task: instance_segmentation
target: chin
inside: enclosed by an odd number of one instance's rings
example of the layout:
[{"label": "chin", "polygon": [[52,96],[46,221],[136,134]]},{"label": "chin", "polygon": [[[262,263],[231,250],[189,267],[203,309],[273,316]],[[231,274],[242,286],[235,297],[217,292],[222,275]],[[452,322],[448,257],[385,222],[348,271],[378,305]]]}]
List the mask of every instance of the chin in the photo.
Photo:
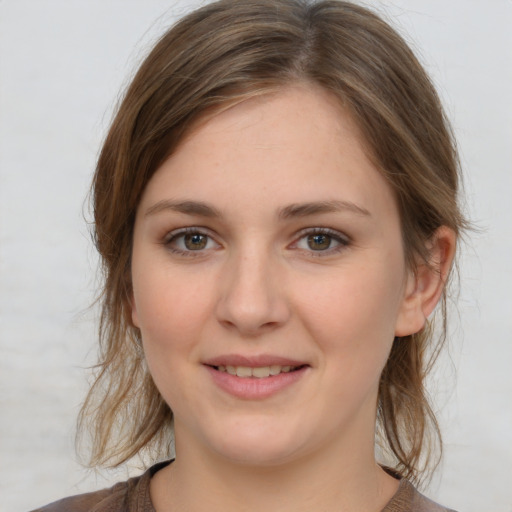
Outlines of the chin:
[{"label": "chin", "polygon": [[299,457],[304,448],[296,431],[287,430],[281,425],[278,431],[274,428],[254,428],[254,425],[244,428],[239,424],[236,429],[228,428],[222,431],[231,433],[228,439],[224,436],[220,439],[211,441],[211,446],[217,454],[229,461],[243,465],[252,466],[276,466],[284,464]]},{"label": "chin", "polygon": [[287,463],[293,460],[298,456],[293,449],[286,449],[283,447],[270,447],[262,443],[262,444],[254,446],[231,446],[219,451],[219,455],[233,463],[244,466],[261,467],[276,467]]}]

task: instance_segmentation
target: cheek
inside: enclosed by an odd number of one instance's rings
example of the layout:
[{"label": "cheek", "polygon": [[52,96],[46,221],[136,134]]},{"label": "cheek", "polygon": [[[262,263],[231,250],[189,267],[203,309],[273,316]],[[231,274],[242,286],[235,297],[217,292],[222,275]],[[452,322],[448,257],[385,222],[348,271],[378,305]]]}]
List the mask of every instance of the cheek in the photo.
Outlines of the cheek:
[{"label": "cheek", "polygon": [[186,275],[176,275],[146,272],[140,283],[134,282],[134,299],[137,317],[146,350],[150,359],[154,354],[159,355],[163,353],[188,349],[204,325],[205,320],[209,315],[211,310],[205,283],[190,278]]},{"label": "cheek", "polygon": [[176,279],[172,276],[146,272],[140,283],[134,282],[134,296],[145,355],[149,370],[164,399],[172,409],[178,410],[194,391],[197,385],[193,377],[193,370],[198,357],[198,341],[201,339],[209,307],[203,285],[195,285],[187,278]]},{"label": "cheek", "polygon": [[306,327],[312,336],[325,352],[337,354],[333,361],[350,361],[350,368],[360,368],[369,362],[370,366],[384,364],[394,338],[395,326],[400,304],[401,286],[400,274],[391,272],[389,267],[385,268],[381,265],[370,265],[365,267],[351,267],[349,272],[342,271],[326,280],[313,279],[305,284],[305,289],[296,291],[296,296],[300,297],[298,308],[302,312],[300,316]]}]

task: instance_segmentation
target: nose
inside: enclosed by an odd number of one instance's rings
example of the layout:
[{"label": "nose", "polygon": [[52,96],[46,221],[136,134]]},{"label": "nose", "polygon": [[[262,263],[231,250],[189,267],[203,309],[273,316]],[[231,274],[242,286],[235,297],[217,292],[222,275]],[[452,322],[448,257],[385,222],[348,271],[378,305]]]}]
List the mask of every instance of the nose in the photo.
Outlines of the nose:
[{"label": "nose", "polygon": [[228,328],[235,329],[242,335],[253,337],[278,327],[286,323],[291,315],[282,271],[277,262],[273,261],[271,256],[262,251],[253,248],[253,250],[229,259],[221,276],[221,293],[218,300],[216,313],[219,322]]}]

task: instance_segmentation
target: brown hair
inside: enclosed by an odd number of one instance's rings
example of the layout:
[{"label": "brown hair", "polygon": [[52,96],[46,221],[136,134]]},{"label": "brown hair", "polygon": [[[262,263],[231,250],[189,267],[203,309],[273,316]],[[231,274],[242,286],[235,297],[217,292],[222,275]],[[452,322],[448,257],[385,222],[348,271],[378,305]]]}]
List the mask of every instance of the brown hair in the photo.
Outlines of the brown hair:
[{"label": "brown hair", "polygon": [[[135,212],[142,193],[153,173],[174,150],[184,134],[203,114],[298,81],[317,84],[334,94],[357,122],[372,159],[392,186],[398,202],[407,261],[413,269],[418,258],[428,261],[425,243],[442,224],[458,234],[466,224],[457,204],[459,173],[455,145],[436,92],[421,65],[400,36],[390,26],[371,11],[348,2],[330,0],[315,2],[299,0],[221,0],[192,12],[164,34],[138,70],[119,107],[100,154],[93,183],[95,241],[102,260],[104,276],[100,330],[100,357],[94,382],[80,414],[79,432],[89,425],[93,440],[91,464],[117,465],[148,449],[158,459],[168,454],[172,437],[172,412],[155,387],[144,362],[138,331],[131,323],[130,259]],[[378,400],[378,432],[395,459],[391,464],[399,474],[417,481],[431,459],[433,443],[441,436],[424,388],[424,379],[446,335],[446,295],[438,312],[442,318],[441,335],[434,339],[429,326],[417,334],[396,339],[381,378]]]}]

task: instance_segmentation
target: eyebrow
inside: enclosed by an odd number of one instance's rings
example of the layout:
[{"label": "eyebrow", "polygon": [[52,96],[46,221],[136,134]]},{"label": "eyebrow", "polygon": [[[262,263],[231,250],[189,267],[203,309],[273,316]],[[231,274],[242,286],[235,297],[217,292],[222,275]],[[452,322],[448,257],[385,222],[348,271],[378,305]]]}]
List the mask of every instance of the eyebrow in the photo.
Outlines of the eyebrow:
[{"label": "eyebrow", "polygon": [[[362,216],[371,216],[371,213],[366,209],[352,202],[339,200],[323,201],[291,204],[283,208],[278,211],[278,218],[284,220],[292,218],[303,217],[327,213],[334,213],[347,211]],[[216,208],[206,203],[197,201],[184,201],[162,200],[153,205],[145,211],[145,216],[149,216],[163,211],[170,210],[189,215],[194,215],[209,218],[218,218],[222,217],[222,213]]]},{"label": "eyebrow", "polygon": [[205,217],[210,218],[220,217],[222,216],[220,211],[214,207],[206,203],[194,201],[181,201],[163,200],[156,203],[145,212],[145,216],[152,215],[166,210],[170,210],[185,214]]},{"label": "eyebrow", "polygon": [[352,202],[339,200],[328,200],[330,201],[325,201],[302,203],[292,204],[283,208],[279,212],[279,218],[284,219],[299,217],[304,217],[318,214],[329,213],[334,213],[346,211],[363,216],[371,216],[371,213],[366,209]]}]

